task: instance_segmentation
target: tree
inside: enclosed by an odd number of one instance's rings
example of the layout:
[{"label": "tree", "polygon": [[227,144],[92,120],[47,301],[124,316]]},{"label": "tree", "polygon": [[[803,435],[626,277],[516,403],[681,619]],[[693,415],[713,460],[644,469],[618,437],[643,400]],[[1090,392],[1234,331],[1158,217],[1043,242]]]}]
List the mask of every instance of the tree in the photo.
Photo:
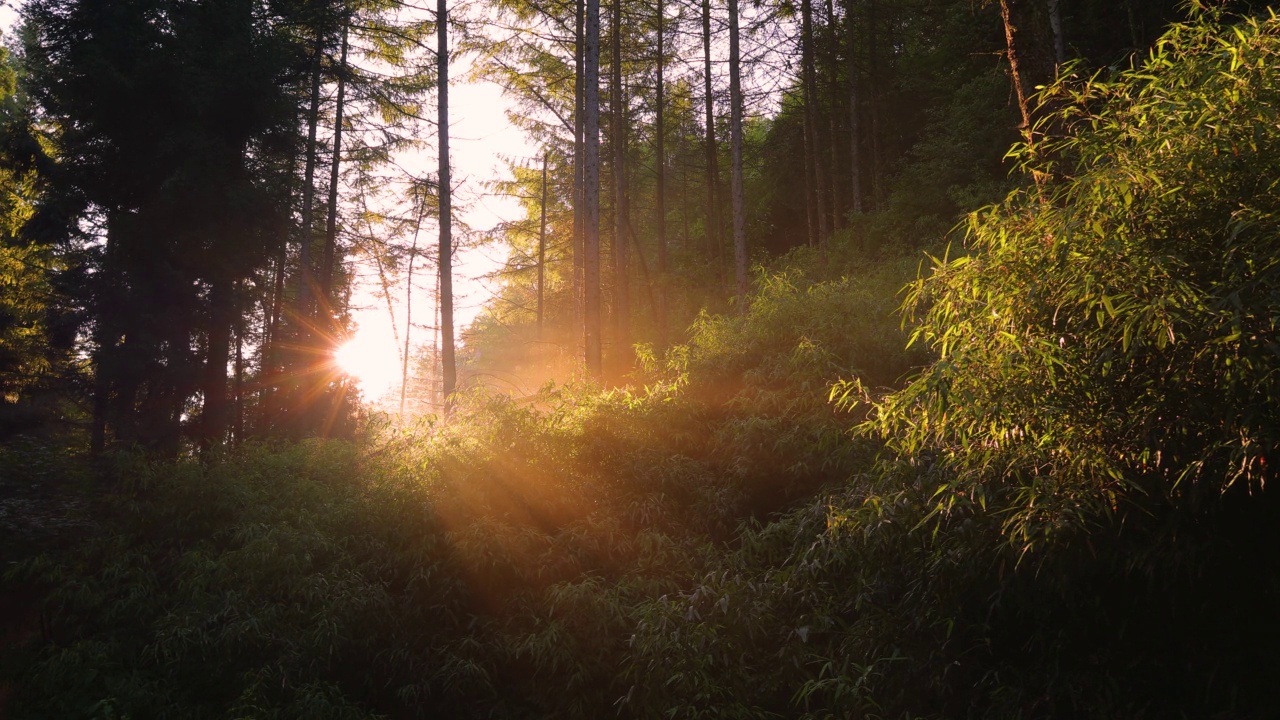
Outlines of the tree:
[{"label": "tree", "polygon": [[447,28],[448,20],[446,0],[437,0],[436,21],[437,29],[438,129],[439,183],[439,245],[438,262],[440,285],[442,392],[448,409],[456,388],[457,376],[454,331],[452,275],[452,231],[449,138],[448,74],[449,56]]},{"label": "tree", "polygon": [[848,49],[849,120],[848,133],[850,152],[850,206],[854,214],[859,216],[863,211],[862,164],[860,121],[859,75],[861,70],[857,57],[857,29],[855,9],[855,0],[847,0],[846,13],[846,42]]},{"label": "tree", "polygon": [[731,118],[730,124],[732,155],[731,195],[733,211],[733,235],[737,297],[739,304],[739,312],[746,313],[748,281],[747,271],[746,212],[743,167],[743,94],[741,84],[741,69],[738,0],[729,0],[730,56],[729,60],[730,80]]},{"label": "tree", "polygon": [[[65,258],[59,257],[57,246],[32,226],[49,221],[44,189],[48,181],[41,168],[47,168],[49,159],[40,146],[28,97],[19,89],[17,61],[6,48],[0,48],[0,289],[0,402],[0,439],[14,432],[31,431],[36,421],[48,419],[49,413],[36,407],[41,396],[47,395],[53,378],[70,370],[71,339],[59,327],[67,323],[56,281],[58,273],[66,273]],[[47,217],[36,219],[38,212]]]},{"label": "tree", "polygon": [[279,169],[288,162],[298,97],[290,95],[294,41],[283,30],[287,19],[250,0],[234,0],[196,5],[158,0],[132,0],[108,5],[70,0],[42,0],[29,5],[26,55],[30,64],[32,94],[48,117],[57,175],[50,192],[67,200],[72,220],[64,225],[68,239],[79,237],[89,246],[95,271],[85,302],[96,378],[94,446],[102,446],[108,437],[175,453],[187,429],[207,446],[221,443],[227,432],[227,368],[240,284],[266,265],[289,202]]},{"label": "tree", "polygon": [[704,121],[706,189],[705,229],[707,256],[710,263],[718,263],[720,258],[719,215],[717,189],[719,185],[718,150],[716,141],[712,65],[711,0],[702,0],[703,89],[705,117]]},{"label": "tree", "polygon": [[542,160],[540,213],[539,224],[539,234],[537,268],[537,298],[536,319],[538,339],[542,340],[544,328],[546,291],[545,287],[546,279],[547,237],[547,193],[548,189],[547,174],[548,157],[545,152]]},{"label": "tree", "polygon": [[599,73],[600,33],[599,0],[585,0],[586,19],[584,25],[583,95],[584,139],[583,150],[584,300],[584,326],[585,364],[588,374],[598,380],[603,374],[601,343],[599,201]]},{"label": "tree", "polygon": [[342,23],[340,60],[336,71],[337,79],[337,95],[335,101],[328,200],[325,237],[319,285],[322,302],[316,312],[325,314],[322,323],[326,328],[332,321],[332,295],[335,257],[337,250],[337,224],[340,176],[342,156],[342,144],[349,42],[350,18],[345,18]]},{"label": "tree", "polygon": [[809,188],[810,245],[824,244],[829,233],[826,206],[826,175],[822,162],[823,152],[820,145],[818,114],[820,101],[816,75],[816,67],[811,0],[801,0],[801,54],[805,143],[806,181]]},{"label": "tree", "polygon": [[656,73],[655,98],[655,153],[656,198],[654,214],[655,218],[658,250],[658,279],[659,293],[657,314],[658,319],[659,349],[665,349],[667,341],[668,244],[666,230],[667,226],[666,211],[666,185],[667,177],[665,76],[666,58],[666,6],[663,0],[657,0],[655,9],[656,51],[655,55]]},{"label": "tree", "polygon": [[612,54],[610,92],[611,143],[613,152],[612,169],[614,192],[614,228],[612,248],[614,262],[612,310],[613,316],[615,355],[619,373],[629,364],[628,358],[630,343],[630,288],[629,284],[630,192],[627,163],[627,99],[623,84],[622,47],[623,37],[622,28],[623,20],[621,0],[614,0],[612,8],[611,33],[611,50]]}]

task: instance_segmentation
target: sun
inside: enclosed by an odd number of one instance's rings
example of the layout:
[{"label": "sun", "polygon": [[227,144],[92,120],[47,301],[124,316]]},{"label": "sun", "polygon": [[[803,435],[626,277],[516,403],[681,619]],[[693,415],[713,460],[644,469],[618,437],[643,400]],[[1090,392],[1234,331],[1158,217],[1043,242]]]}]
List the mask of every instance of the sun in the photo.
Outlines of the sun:
[{"label": "sun", "polygon": [[334,350],[334,361],[342,372],[355,380],[368,400],[377,400],[399,385],[401,368],[397,350],[389,339],[377,337],[362,331]]}]

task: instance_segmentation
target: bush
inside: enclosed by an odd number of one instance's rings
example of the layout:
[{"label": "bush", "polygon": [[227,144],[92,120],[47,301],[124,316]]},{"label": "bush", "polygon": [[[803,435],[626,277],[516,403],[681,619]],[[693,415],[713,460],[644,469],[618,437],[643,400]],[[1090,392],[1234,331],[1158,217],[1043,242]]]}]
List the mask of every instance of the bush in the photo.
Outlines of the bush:
[{"label": "bush", "polygon": [[1108,81],[1068,77],[1046,91],[1042,103],[1063,108],[1043,123],[1073,132],[1020,150],[1032,173],[1049,180],[969,217],[965,253],[937,260],[931,276],[912,285],[907,305],[921,320],[915,336],[941,357],[907,389],[879,407],[875,429],[906,454],[927,448],[943,453],[958,475],[943,510],[959,500],[997,502],[1008,509],[1006,527],[1010,538],[1028,552],[1061,532],[1115,522],[1146,525],[1151,512],[1198,512],[1228,492],[1256,493],[1266,484],[1280,432],[1280,347],[1277,343],[1280,291],[1280,137],[1276,124],[1280,102],[1280,21],[1271,18],[1222,30],[1207,23],[1174,26],[1144,65]]}]

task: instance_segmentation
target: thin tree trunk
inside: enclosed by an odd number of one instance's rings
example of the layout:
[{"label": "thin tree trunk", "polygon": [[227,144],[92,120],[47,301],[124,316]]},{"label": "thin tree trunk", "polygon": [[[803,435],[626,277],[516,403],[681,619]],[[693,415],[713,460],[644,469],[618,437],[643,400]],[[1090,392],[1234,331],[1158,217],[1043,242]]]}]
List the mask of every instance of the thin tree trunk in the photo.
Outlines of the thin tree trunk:
[{"label": "thin tree trunk", "polygon": [[878,45],[878,0],[869,0],[867,30],[869,67],[867,101],[870,125],[869,130],[872,207],[876,210],[880,208],[884,192],[884,181],[882,169],[882,148],[881,144]]},{"label": "thin tree trunk", "polygon": [[[1027,83],[1024,74],[1019,51],[1021,44],[1016,38],[1023,33],[1015,24],[1012,18],[1015,5],[1019,11],[1024,8],[1017,4],[1025,0],[1000,0],[1000,6],[1007,46],[1007,54],[1010,66],[1011,77],[1017,99],[1022,122],[1020,129],[1029,152],[1033,150],[1035,143],[1034,123],[1032,116],[1031,100],[1027,90]],[[1044,177],[1038,170],[1032,169],[1031,173],[1038,190],[1043,189]]]},{"label": "thin tree trunk", "polygon": [[703,43],[705,114],[705,145],[707,194],[706,215],[706,239],[709,260],[716,262],[719,258],[719,218],[717,196],[717,189],[719,184],[718,155],[715,131],[714,103],[712,75],[711,40],[711,9],[710,0],[702,0],[702,31]]},{"label": "thin tree trunk", "polygon": [[[403,420],[405,410],[410,353],[410,340],[412,325],[412,302],[413,274],[422,219],[425,212],[426,202],[425,193],[420,198],[415,190],[414,196],[418,203],[418,211],[415,224],[414,238],[412,243],[407,271],[406,284],[406,331],[401,356],[402,372],[399,411],[398,416]],[[394,328],[394,313],[392,313],[393,330]],[[388,292],[389,311],[391,310]]]},{"label": "thin tree trunk", "polygon": [[731,119],[730,123],[732,172],[731,179],[731,189],[737,294],[740,312],[745,314],[747,289],[747,258],[743,164],[743,122],[744,106],[740,75],[740,64],[738,0],[729,0],[730,46],[729,68],[730,76]]},{"label": "thin tree trunk", "polygon": [[666,315],[667,295],[667,275],[666,196],[665,101],[665,5],[663,0],[657,0],[657,51],[655,105],[656,120],[655,124],[656,146],[656,203],[655,214],[658,251],[658,297],[657,320],[660,351],[665,351],[667,340]]},{"label": "thin tree trunk", "polygon": [[278,319],[277,311],[283,284],[283,263],[277,257],[272,293],[263,299],[261,339],[259,354],[259,380],[253,385],[257,400],[254,421],[255,428],[260,429],[268,427],[273,416],[274,391],[277,381],[277,364],[276,359],[278,355],[277,338]]},{"label": "thin tree trunk", "polygon": [[345,82],[347,70],[348,42],[349,21],[344,23],[342,35],[335,114],[335,119],[328,199],[325,242],[324,246],[320,284],[320,300],[316,315],[324,314],[324,326],[327,330],[333,319],[333,305],[331,296],[337,241],[337,228],[336,224],[341,161],[341,148],[345,100]]},{"label": "thin tree trunk", "polygon": [[[398,349],[400,345],[400,337],[393,304],[391,290],[385,266],[380,252],[372,252],[378,270],[380,283],[386,303],[394,341]],[[374,242],[374,231],[371,222],[366,219],[366,225],[370,242]],[[365,216],[368,217],[368,210],[363,194],[361,200]],[[419,201],[425,202],[425,199]]]},{"label": "thin tree trunk", "polygon": [[584,91],[584,0],[577,0],[575,20],[575,115],[573,209],[573,269],[571,290],[573,295],[572,310],[572,326],[576,327],[583,319],[584,251],[584,110],[585,106]]},{"label": "thin tree trunk", "polygon": [[437,0],[437,40],[439,167],[439,261],[442,345],[441,349],[442,387],[447,412],[452,406],[452,397],[456,389],[456,370],[452,281],[451,192],[449,140],[448,75],[449,60],[447,32],[448,18],[446,0]]},{"label": "thin tree trunk", "polygon": [[537,272],[537,300],[536,317],[537,337],[540,342],[543,338],[544,322],[545,280],[546,239],[547,215],[547,176],[548,154],[544,152],[542,167],[542,186],[540,210],[540,225]]},{"label": "thin tree trunk", "polygon": [[825,199],[826,193],[826,181],[821,150],[822,140],[819,135],[817,115],[820,103],[818,97],[811,0],[802,0],[802,70],[804,90],[804,114],[806,130],[809,140],[805,149],[813,175],[813,185],[814,215],[816,219],[817,235],[815,245],[824,244],[828,235],[828,219]]},{"label": "thin tree trunk", "polygon": [[312,214],[314,202],[314,178],[317,159],[317,128],[319,115],[322,43],[320,32],[317,30],[311,68],[311,94],[308,121],[308,135],[303,184],[302,225],[299,260],[300,270],[300,283],[298,299],[299,315],[303,317],[310,317],[313,277],[312,244]]},{"label": "thin tree trunk", "polygon": [[837,89],[838,84],[839,50],[840,45],[836,25],[836,15],[832,0],[826,0],[826,12],[824,66],[826,82],[822,96],[828,100],[822,104],[827,119],[829,163],[827,174],[832,210],[832,232],[839,230],[843,225],[845,213],[844,204],[845,197],[840,191],[840,132],[839,103]]},{"label": "thin tree trunk", "polygon": [[805,209],[807,245],[816,246],[818,235],[817,223],[816,176],[813,160],[815,153],[812,126],[809,120],[809,108],[810,104],[807,84],[802,79],[802,137]]},{"label": "thin tree trunk", "polygon": [[599,380],[603,374],[601,343],[599,201],[599,65],[600,35],[599,0],[586,0],[584,71],[584,216],[584,337],[586,370],[590,377]]},{"label": "thin tree trunk", "polygon": [[275,274],[272,297],[272,303],[269,314],[267,334],[264,340],[265,350],[264,354],[265,374],[272,375],[278,370],[279,337],[281,316],[283,311],[287,257],[287,250],[285,242],[281,242],[277,253]]},{"label": "thin tree trunk", "polygon": [[861,155],[859,88],[859,68],[857,60],[858,44],[856,38],[855,0],[848,0],[847,18],[848,26],[850,92],[849,98],[850,120],[849,133],[850,151],[851,206],[855,214],[861,214],[863,210],[861,171],[862,160]]},{"label": "thin tree trunk", "polygon": [[630,346],[629,328],[630,320],[629,255],[630,247],[627,241],[629,218],[629,194],[626,156],[627,148],[625,104],[626,100],[622,82],[621,46],[622,0],[614,0],[612,11],[611,107],[614,185],[614,301],[612,305],[616,358],[616,365],[620,370],[629,364],[627,357]]},{"label": "thin tree trunk", "polygon": [[1020,67],[1015,36],[1017,29],[1013,24],[1011,17],[1010,0],[1000,0],[1000,7],[1006,41],[1007,55],[1010,66],[1012,82],[1014,87],[1022,122],[1021,129],[1028,144],[1030,146],[1032,125],[1028,94],[1025,88]]},{"label": "thin tree trunk", "polygon": [[[828,145],[830,156],[830,164],[826,169],[826,175],[831,203],[831,229],[833,233],[843,226],[845,214],[845,210],[843,202],[845,196],[840,192],[840,181],[839,169],[840,149],[837,141],[839,137],[838,108],[834,99],[836,94],[833,92],[829,95],[832,99],[827,111],[828,127]],[[831,87],[834,92],[835,83],[831,82]]]}]

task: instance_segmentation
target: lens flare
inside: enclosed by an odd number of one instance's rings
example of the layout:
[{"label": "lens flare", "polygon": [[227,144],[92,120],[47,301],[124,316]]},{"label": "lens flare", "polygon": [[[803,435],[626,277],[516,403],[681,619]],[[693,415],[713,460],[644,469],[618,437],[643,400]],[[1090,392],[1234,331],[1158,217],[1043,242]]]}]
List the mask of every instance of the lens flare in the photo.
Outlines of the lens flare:
[{"label": "lens flare", "polygon": [[390,343],[378,342],[362,333],[358,333],[334,351],[334,360],[341,371],[356,381],[367,400],[376,400],[398,385],[401,369],[395,349]]}]

